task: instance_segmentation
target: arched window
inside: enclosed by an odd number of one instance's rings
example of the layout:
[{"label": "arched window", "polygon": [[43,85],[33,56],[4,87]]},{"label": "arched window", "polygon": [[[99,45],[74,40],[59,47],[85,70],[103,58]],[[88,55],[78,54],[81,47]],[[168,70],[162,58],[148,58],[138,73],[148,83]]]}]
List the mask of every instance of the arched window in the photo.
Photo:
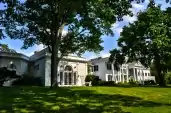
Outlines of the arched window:
[{"label": "arched window", "polygon": [[72,67],[70,66],[66,66],[65,69],[65,71],[72,71]]}]

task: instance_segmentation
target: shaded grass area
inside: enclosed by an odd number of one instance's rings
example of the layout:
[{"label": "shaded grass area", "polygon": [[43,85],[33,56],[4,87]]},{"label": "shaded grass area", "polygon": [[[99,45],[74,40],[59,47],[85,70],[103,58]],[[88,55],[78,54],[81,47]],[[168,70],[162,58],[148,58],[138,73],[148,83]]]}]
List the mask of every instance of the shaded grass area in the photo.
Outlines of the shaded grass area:
[{"label": "shaded grass area", "polygon": [[14,87],[12,88],[0,88],[0,113],[25,113],[29,112],[38,113],[91,113],[171,113],[171,92],[170,88],[140,88],[136,87],[132,88],[110,87],[86,87],[64,88],[59,88],[53,89],[38,87]]}]

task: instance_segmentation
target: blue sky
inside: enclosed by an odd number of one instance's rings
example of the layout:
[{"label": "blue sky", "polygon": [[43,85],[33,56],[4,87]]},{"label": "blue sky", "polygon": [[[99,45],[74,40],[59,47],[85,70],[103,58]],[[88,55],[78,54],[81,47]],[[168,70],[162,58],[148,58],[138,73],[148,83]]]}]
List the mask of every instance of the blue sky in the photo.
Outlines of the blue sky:
[{"label": "blue sky", "polygon": [[[134,22],[136,19],[136,15],[140,10],[143,11],[146,9],[148,2],[148,0],[144,1],[146,2],[140,4],[134,3],[132,3],[132,7],[133,6],[130,10],[134,13],[134,15],[133,17],[125,16],[123,17],[123,21],[119,22],[116,22],[113,26],[113,28],[112,28],[115,34],[113,37],[107,36],[102,36],[102,38],[104,42],[101,44],[104,48],[105,49],[98,54],[96,54],[91,52],[87,52],[82,56],[88,59],[95,58],[100,56],[102,57],[106,57],[110,55],[109,52],[111,50],[115,48],[117,48],[117,39],[119,38],[120,34],[122,31],[123,26],[128,25],[130,23]],[[25,50],[21,48],[23,44],[24,43],[20,40],[12,40],[9,38],[4,39],[0,40],[0,43],[8,44],[10,48],[14,49],[18,52],[22,53],[28,56],[31,56],[34,52],[35,51],[41,50],[43,49],[43,45],[36,45]],[[160,8],[164,9],[171,6],[170,4],[166,4],[165,1],[166,0],[157,0],[155,1],[159,4],[162,4],[162,7]],[[2,4],[0,4],[0,9],[2,9]]]}]

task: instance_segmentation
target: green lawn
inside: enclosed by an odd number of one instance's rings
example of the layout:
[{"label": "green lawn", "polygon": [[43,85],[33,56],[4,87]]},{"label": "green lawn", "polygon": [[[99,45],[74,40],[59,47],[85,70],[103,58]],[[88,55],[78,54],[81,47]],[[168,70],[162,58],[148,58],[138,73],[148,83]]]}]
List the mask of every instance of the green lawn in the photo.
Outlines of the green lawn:
[{"label": "green lawn", "polygon": [[39,113],[171,113],[171,89],[167,88],[154,88],[156,87],[151,88],[149,87],[145,88],[141,87],[142,88],[135,87],[131,88],[111,87],[86,87],[64,88],[59,88],[51,90],[47,88],[33,87],[27,87],[21,88],[15,87],[17,88],[0,88],[0,113],[24,113],[28,112]]}]

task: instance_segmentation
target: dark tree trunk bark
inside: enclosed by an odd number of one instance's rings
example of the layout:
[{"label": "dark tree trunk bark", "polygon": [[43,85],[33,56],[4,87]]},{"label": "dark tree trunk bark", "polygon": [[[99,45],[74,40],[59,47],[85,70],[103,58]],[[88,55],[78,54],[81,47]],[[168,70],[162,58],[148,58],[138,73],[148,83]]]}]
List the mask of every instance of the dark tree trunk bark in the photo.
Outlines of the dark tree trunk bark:
[{"label": "dark tree trunk bark", "polygon": [[155,64],[156,69],[157,73],[158,80],[159,82],[159,86],[164,87],[166,86],[165,75],[166,74],[162,73],[162,71],[160,61],[157,60]]},{"label": "dark tree trunk bark", "polygon": [[57,86],[57,61],[56,57],[57,53],[57,44],[53,43],[52,46],[51,59],[51,88]]}]

